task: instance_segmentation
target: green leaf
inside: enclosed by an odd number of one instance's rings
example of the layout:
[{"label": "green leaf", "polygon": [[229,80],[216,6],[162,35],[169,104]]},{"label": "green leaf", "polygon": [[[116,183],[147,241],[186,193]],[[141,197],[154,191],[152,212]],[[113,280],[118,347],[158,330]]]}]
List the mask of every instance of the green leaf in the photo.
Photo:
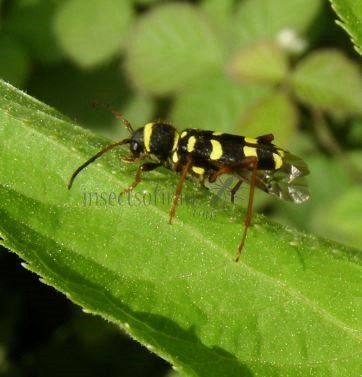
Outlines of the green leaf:
[{"label": "green leaf", "polygon": [[257,102],[254,106],[249,108],[242,121],[242,129],[245,135],[257,136],[270,133],[274,134],[276,144],[283,148],[288,149],[288,143],[291,137],[296,130],[298,115],[296,108],[290,99],[285,93],[277,91]]},{"label": "green leaf", "polygon": [[37,60],[47,64],[59,61],[63,56],[62,52],[57,41],[53,28],[53,20],[57,7],[58,0],[19,0],[10,3],[11,5],[7,15],[4,19],[4,29],[10,34],[14,36],[23,43],[30,55]]},{"label": "green leaf", "polygon": [[127,135],[126,131],[119,120],[109,111],[92,107],[93,102],[108,104],[122,110],[134,124],[143,124],[151,119],[153,112],[153,105],[150,98],[135,97],[126,80],[120,73],[119,62],[113,62],[90,71],[82,71],[69,64],[58,65],[42,69],[41,73],[35,76],[31,83],[29,90],[35,96],[42,99],[74,119],[80,124],[89,128],[104,130],[107,135]]},{"label": "green leaf", "polygon": [[126,69],[133,83],[142,91],[160,95],[168,94],[187,87],[196,82],[205,82],[205,79],[221,69],[223,58],[223,48],[220,40],[216,35],[206,17],[194,7],[184,4],[178,4],[174,3],[161,6],[145,15],[139,22],[128,41]]},{"label": "green leaf", "polygon": [[269,40],[271,39],[275,40],[279,34],[287,30],[297,34],[303,33],[309,27],[321,8],[322,0],[317,0],[243,0],[239,5],[235,15],[235,46],[243,47],[265,39]]},{"label": "green leaf", "polygon": [[362,191],[360,184],[359,186],[350,187],[347,191],[337,197],[324,211],[320,211],[314,219],[314,228],[318,230],[319,233],[324,235],[355,247],[361,247],[362,243],[362,235],[361,231],[362,227],[362,201],[361,203]]},{"label": "green leaf", "polygon": [[362,14],[362,2],[358,0],[330,0],[332,7],[340,18],[342,20],[336,22],[345,29],[347,33],[351,36],[352,41],[355,45],[355,49],[362,55],[362,30],[361,26]]},{"label": "green leaf", "polygon": [[317,107],[331,111],[341,111],[349,113],[362,113],[362,77],[358,67],[340,52],[335,50],[325,50],[313,53],[300,62],[295,71],[291,79],[292,84],[299,99],[306,104],[313,107]]},{"label": "green leaf", "polygon": [[288,62],[285,54],[282,49],[272,42],[263,42],[242,50],[234,57],[230,65],[231,74],[237,79],[241,81],[268,83],[277,83],[283,80],[286,76],[288,72]]},{"label": "green leaf", "polygon": [[1,58],[0,63],[0,77],[4,80],[8,81],[14,85],[21,86],[23,85],[28,76],[30,63],[29,58],[25,50],[22,45],[18,43],[15,39],[9,36],[3,35],[0,38],[0,54]]},{"label": "green leaf", "polygon": [[[210,206],[209,196],[190,182],[185,185],[184,198],[173,225],[168,224],[168,197],[174,193],[177,176],[165,170],[148,174],[134,194],[123,198],[119,204],[110,195],[115,195],[132,181],[135,167],[129,164],[120,168],[118,158],[112,153],[83,172],[70,192],[66,188],[69,177],[74,169],[106,142],[73,125],[57,112],[7,85],[0,82],[0,148],[1,154],[0,177],[0,231],[3,244],[21,256],[26,262],[26,266],[84,308],[118,324],[131,335],[184,373],[193,376],[331,376],[358,376],[361,363],[361,301],[358,297],[361,285],[361,254],[337,244],[270,223],[263,217],[255,216],[240,264],[232,261],[242,230],[240,209],[227,206],[227,212]],[[86,193],[103,193],[98,204],[83,203]]]},{"label": "green leaf", "polygon": [[[265,96],[270,90],[269,88],[241,85],[229,79],[223,75],[216,75],[205,83],[198,85],[194,85],[187,90],[176,97],[171,113],[171,121],[181,129],[191,127],[206,129],[212,129],[224,132],[237,133],[235,132],[241,128],[240,121],[250,107],[261,98]],[[242,134],[245,134],[242,129]]]},{"label": "green leaf", "polygon": [[114,56],[120,53],[122,44],[126,35],[132,16],[132,10],[130,2],[126,1],[110,0],[96,1],[98,0],[70,0],[60,4],[55,20],[55,30],[59,43],[69,57],[80,66],[85,67],[90,67],[98,65],[108,60]]},{"label": "green leaf", "polygon": [[2,23],[3,13],[2,15],[3,10],[2,6],[3,4],[3,0],[0,0],[0,27],[2,27]]},{"label": "green leaf", "polygon": [[235,4],[234,0],[226,0],[222,1],[218,0],[205,0],[201,2],[201,9],[208,17],[213,24],[218,29],[218,33],[223,35],[224,44],[226,43],[232,45],[232,37],[233,25],[231,21],[231,18],[235,10]]},{"label": "green leaf", "polygon": [[352,120],[352,123],[349,130],[347,137],[349,144],[360,148],[362,147],[362,119],[360,118],[361,119],[356,119]]},{"label": "green leaf", "polygon": [[142,6],[149,6],[157,3],[163,1],[161,0],[130,0],[132,1],[136,4]]}]

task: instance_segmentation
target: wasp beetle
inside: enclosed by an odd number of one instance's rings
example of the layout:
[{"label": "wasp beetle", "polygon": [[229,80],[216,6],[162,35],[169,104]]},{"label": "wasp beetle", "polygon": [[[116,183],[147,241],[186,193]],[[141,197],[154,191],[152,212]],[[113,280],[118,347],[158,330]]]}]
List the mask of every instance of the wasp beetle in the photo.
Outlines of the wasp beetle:
[{"label": "wasp beetle", "polygon": [[137,170],[134,181],[124,192],[132,191],[140,182],[143,172],[151,171],[159,167],[163,166],[180,174],[180,179],[175,192],[169,214],[169,224],[174,217],[186,177],[190,175],[197,176],[202,184],[206,180],[213,182],[222,175],[226,174],[234,176],[237,180],[236,184],[231,190],[231,201],[234,202],[235,195],[243,182],[247,182],[250,188],[243,233],[237,251],[235,261],[239,260],[251,221],[255,187],[281,199],[297,203],[302,203],[309,199],[308,185],[305,177],[309,172],[307,165],[303,160],[276,146],[272,143],[274,138],[272,134],[268,134],[253,138],[230,134],[191,128],[178,132],[173,125],[162,122],[152,122],[134,131],[129,122],[117,111],[111,110],[124,124],[130,133],[130,137],[107,146],[76,169],[69,180],[68,189],[72,187],[75,178],[82,170],[105,153],[116,147],[129,144],[131,155],[123,159],[129,162],[142,161]]}]

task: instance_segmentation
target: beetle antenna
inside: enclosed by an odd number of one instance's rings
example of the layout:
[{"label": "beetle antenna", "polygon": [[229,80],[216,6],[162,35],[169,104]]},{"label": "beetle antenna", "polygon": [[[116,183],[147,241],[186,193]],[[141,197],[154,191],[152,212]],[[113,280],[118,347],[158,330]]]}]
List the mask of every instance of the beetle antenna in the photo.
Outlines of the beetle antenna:
[{"label": "beetle antenna", "polygon": [[69,182],[68,183],[68,189],[70,190],[72,186],[75,179],[80,172],[90,164],[107,152],[116,147],[122,145],[131,143],[131,139],[124,139],[124,140],[111,144],[107,146],[101,150],[76,169],[70,178]]},{"label": "beetle antenna", "polygon": [[93,103],[92,103],[94,107],[101,107],[111,112],[117,119],[121,120],[130,134],[131,136],[135,133],[134,132],[133,128],[130,122],[124,117],[122,113],[119,112],[119,111],[108,104],[105,104],[97,101],[93,101]]}]

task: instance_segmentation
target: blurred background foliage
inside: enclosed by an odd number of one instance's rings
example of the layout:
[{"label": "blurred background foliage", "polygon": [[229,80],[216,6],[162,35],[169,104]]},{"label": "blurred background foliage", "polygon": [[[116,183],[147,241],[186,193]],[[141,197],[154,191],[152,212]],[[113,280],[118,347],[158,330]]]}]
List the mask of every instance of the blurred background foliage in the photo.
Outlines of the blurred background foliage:
[{"label": "blurred background foliage", "polygon": [[[336,16],[327,0],[219,0],[179,1],[141,0],[0,0],[0,77],[66,114],[81,125],[116,140],[125,136],[126,132],[112,115],[91,106],[93,100],[117,107],[137,128],[148,121],[159,119],[172,122],[178,129],[196,127],[252,136],[273,132],[277,146],[294,152],[308,162],[311,172],[309,180],[312,197],[307,204],[301,206],[285,203],[258,193],[257,209],[280,222],[333,239],[353,247],[362,249],[362,89],[361,60],[344,30],[335,24]],[[121,334],[115,327],[82,313],[58,294],[41,285],[18,266],[17,256],[0,253],[0,270],[2,309],[0,313],[0,375],[16,376],[81,375],[163,376],[170,373],[166,364]],[[240,200],[245,201],[245,191]]]}]

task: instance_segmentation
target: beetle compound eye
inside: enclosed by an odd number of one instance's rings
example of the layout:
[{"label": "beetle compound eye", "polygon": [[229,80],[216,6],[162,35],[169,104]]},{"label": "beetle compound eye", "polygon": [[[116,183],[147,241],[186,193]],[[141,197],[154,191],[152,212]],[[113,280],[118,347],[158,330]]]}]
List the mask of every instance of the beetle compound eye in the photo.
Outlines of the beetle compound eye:
[{"label": "beetle compound eye", "polygon": [[141,151],[140,144],[138,142],[134,141],[132,143],[131,141],[130,149],[131,147],[131,152],[135,155],[139,155]]}]

